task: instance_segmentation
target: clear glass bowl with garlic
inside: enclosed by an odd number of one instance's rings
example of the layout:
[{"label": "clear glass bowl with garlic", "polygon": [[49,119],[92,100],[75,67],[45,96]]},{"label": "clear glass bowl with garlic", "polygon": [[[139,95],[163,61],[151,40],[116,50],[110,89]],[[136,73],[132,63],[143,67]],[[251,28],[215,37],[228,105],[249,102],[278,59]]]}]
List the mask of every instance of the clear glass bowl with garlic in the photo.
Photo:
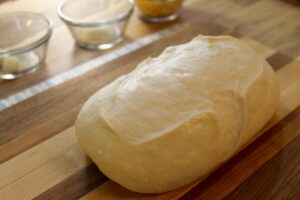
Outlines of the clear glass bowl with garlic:
[{"label": "clear glass bowl with garlic", "polygon": [[0,15],[0,78],[7,79],[14,79],[34,72],[40,67],[46,56],[47,48],[47,44],[52,32],[52,22],[42,14],[29,12],[19,12],[15,13],[11,13],[5,14]]},{"label": "clear glass bowl with garlic", "polygon": [[125,29],[129,18],[133,11],[134,4],[132,0],[66,0],[61,3],[58,8],[58,15],[66,24],[71,33],[75,40],[77,45],[84,48],[91,49],[105,49],[110,48],[122,40]]}]

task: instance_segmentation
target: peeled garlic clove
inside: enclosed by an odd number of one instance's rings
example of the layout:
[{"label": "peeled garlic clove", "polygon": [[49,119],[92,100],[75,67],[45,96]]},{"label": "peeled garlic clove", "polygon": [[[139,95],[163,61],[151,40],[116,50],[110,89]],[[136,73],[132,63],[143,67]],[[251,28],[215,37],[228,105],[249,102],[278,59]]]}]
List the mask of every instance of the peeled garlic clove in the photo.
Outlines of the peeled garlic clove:
[{"label": "peeled garlic clove", "polygon": [[32,52],[28,52],[28,53],[20,55],[19,58],[20,64],[18,70],[19,72],[24,71],[36,66],[39,62],[39,58],[36,54]]},{"label": "peeled garlic clove", "polygon": [[9,56],[11,57],[6,57],[2,58],[2,71],[6,73],[14,73],[18,72],[20,64],[18,57],[14,56]]}]

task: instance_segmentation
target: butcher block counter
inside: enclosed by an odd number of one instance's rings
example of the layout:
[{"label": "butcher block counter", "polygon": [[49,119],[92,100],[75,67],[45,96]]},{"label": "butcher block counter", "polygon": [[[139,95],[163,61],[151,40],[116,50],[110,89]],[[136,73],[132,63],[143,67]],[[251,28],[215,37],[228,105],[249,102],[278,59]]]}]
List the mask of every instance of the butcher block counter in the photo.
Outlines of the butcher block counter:
[{"label": "butcher block counter", "polygon": [[[17,0],[0,2],[0,13],[15,11],[35,11],[43,13],[53,20],[54,26],[46,61],[43,67],[34,74],[12,81],[0,80],[0,200],[47,199],[79,199],[87,200],[102,199],[106,200],[125,199],[206,199],[300,199],[300,27],[300,8],[296,0],[294,3],[278,0],[186,0],[180,14],[180,18],[172,22],[157,24],[142,22],[135,11],[131,17],[123,41],[110,50],[96,51],[83,50],[75,46],[74,41],[64,24],[59,19],[56,13],[59,0]],[[253,48],[267,59],[275,71],[280,84],[280,103],[276,114],[261,132],[261,136],[254,141],[204,179],[174,191],[156,195],[148,195],[131,192],[105,177],[85,154],[79,145],[75,133],[74,122],[83,103],[95,92],[121,75],[129,72],[135,68],[137,64],[149,56],[158,55],[165,47],[186,42],[198,34],[213,35],[227,34],[239,38]]]}]

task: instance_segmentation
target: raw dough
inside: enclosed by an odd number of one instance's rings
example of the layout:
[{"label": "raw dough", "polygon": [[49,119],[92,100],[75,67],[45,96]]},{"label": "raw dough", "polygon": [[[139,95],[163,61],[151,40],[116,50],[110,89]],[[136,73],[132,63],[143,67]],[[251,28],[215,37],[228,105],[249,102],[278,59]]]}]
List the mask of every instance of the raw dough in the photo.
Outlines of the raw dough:
[{"label": "raw dough", "polygon": [[143,62],[132,72],[119,78],[100,90],[85,103],[78,117],[76,124],[78,138],[82,147],[103,173],[111,179],[131,190],[143,193],[161,193],[181,187],[205,176],[218,165],[223,162],[254,137],[274,113],[279,99],[279,90],[273,70],[263,57],[255,52],[240,41],[229,36],[210,37],[200,35],[188,43],[166,48],[161,55],[155,58],[149,58]]}]

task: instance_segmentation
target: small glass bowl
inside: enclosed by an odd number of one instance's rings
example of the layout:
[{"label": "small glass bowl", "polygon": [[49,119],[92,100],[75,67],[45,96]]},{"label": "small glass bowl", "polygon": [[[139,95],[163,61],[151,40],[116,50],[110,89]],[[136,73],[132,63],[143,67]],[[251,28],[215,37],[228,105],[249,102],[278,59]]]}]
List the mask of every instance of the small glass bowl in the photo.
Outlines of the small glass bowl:
[{"label": "small glass bowl", "polygon": [[66,0],[61,3],[58,8],[58,14],[61,19],[66,23],[68,28],[73,36],[78,46],[89,49],[107,49],[112,47],[116,44],[122,40],[125,29],[129,18],[133,11],[134,5],[133,0]]},{"label": "small glass bowl", "polygon": [[47,18],[41,14],[37,13],[29,12],[19,12],[15,13],[11,13],[5,14],[0,15],[0,77],[4,79],[14,79],[35,72],[40,66],[40,65],[44,60],[46,56],[47,48],[47,44],[52,32],[52,22]]},{"label": "small glass bowl", "polygon": [[139,12],[140,18],[148,22],[163,22],[175,20],[178,17],[180,8],[181,8],[183,0],[135,0]]}]

